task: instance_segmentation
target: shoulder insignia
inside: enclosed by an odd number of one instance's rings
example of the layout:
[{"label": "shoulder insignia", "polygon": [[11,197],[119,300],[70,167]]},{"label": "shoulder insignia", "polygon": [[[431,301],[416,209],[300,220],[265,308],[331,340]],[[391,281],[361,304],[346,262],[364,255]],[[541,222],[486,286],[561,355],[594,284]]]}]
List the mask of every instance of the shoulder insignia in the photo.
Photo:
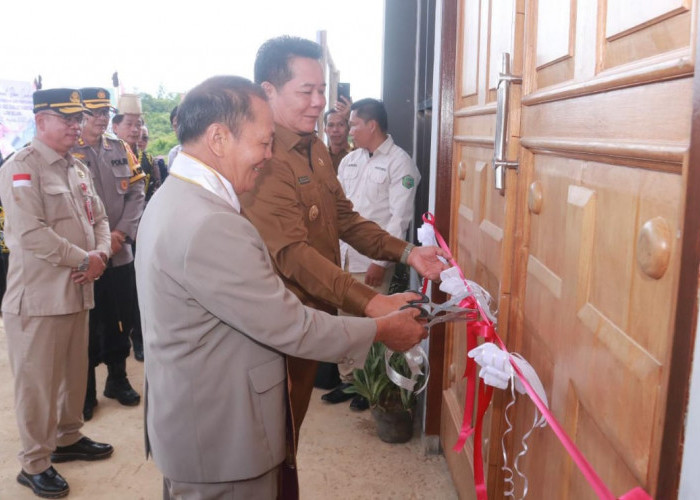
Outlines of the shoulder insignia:
[{"label": "shoulder insignia", "polygon": [[140,165],[136,164],[134,165],[130,165],[131,170],[132,174],[129,180],[129,184],[132,184],[145,178],[146,176],[143,171],[143,170]]},{"label": "shoulder insignia", "polygon": [[135,167],[139,166],[139,162],[137,157],[134,154],[131,149],[124,141],[120,140],[121,143],[124,147],[126,151],[128,160],[129,162],[129,166],[133,172]]}]

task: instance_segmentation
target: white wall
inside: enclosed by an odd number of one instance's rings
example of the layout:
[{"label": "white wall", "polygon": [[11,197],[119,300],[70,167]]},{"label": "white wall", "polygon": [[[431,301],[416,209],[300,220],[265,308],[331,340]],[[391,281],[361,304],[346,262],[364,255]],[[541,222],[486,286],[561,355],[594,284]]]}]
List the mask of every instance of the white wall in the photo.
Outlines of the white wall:
[{"label": "white wall", "polygon": [[[683,500],[693,500],[700,499],[700,341],[696,333],[691,380],[689,405],[686,419],[685,440],[679,494],[678,499]],[[695,331],[700,331],[700,321]]]}]

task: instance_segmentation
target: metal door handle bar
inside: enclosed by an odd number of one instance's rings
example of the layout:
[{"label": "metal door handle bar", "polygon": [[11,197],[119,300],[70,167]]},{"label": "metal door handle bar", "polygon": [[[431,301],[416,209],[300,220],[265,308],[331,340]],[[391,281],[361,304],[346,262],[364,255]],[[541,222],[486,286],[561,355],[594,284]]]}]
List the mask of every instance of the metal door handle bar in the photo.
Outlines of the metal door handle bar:
[{"label": "metal door handle bar", "polygon": [[493,159],[492,164],[495,176],[494,181],[495,188],[503,195],[505,187],[505,172],[506,168],[511,168],[518,169],[519,161],[510,161],[506,160],[507,140],[508,112],[509,108],[510,86],[511,83],[521,83],[523,78],[510,74],[510,53],[503,53],[502,58],[502,70],[499,74],[499,79],[497,89],[497,101],[496,128]]}]

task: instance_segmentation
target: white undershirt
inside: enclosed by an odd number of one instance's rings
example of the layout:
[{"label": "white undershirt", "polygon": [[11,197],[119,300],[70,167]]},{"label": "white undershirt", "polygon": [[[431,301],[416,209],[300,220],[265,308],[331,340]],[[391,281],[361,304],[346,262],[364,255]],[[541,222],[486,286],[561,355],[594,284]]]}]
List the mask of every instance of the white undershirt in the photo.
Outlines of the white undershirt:
[{"label": "white undershirt", "polygon": [[216,195],[228,203],[240,214],[240,203],[231,183],[218,172],[199,160],[181,151],[174,159],[170,174],[181,179],[198,185]]}]

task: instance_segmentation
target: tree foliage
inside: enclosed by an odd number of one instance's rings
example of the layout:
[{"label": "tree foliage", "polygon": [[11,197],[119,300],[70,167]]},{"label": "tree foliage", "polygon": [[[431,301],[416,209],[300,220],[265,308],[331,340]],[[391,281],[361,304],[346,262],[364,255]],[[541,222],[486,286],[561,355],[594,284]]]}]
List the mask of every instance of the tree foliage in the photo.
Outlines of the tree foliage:
[{"label": "tree foliage", "polygon": [[155,156],[165,156],[167,162],[167,155],[171,148],[178,143],[177,137],[171,127],[170,120],[170,113],[174,107],[180,103],[181,97],[179,94],[167,93],[161,87],[156,97],[146,93],[140,93],[144,120],[148,129],[150,138],[148,148],[148,152]]}]

